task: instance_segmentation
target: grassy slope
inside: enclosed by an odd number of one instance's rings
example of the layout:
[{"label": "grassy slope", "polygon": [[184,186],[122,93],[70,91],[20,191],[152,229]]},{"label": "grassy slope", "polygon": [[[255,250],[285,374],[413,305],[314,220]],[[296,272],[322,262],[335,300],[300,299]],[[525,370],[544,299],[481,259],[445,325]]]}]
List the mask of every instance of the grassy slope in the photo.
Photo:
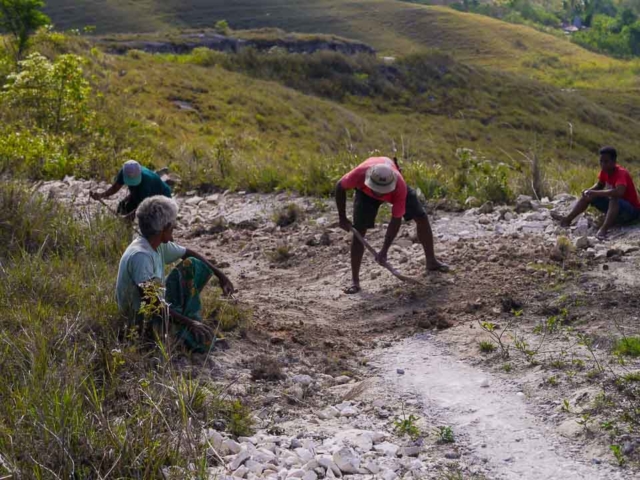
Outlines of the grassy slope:
[{"label": "grassy slope", "polygon": [[469,63],[492,66],[565,85],[616,88],[638,86],[638,81],[629,64],[587,51],[567,41],[523,26],[509,24],[487,17],[458,12],[446,7],[428,7],[395,0],[299,0],[294,3],[281,0],[242,0],[231,2],[223,0],[162,0],[143,0],[136,3],[123,0],[49,0],[49,12],[60,27],[78,27],[88,24],[98,24],[100,32],[147,31],[173,27],[196,26],[212,26],[218,19],[227,19],[234,28],[279,27],[293,31],[336,34],[364,41],[384,52],[404,54],[426,48],[440,48]]},{"label": "grassy slope", "polygon": [[[185,2],[145,0],[133,3],[122,0],[51,0],[48,5],[55,21],[64,27],[97,24],[101,32],[168,29],[177,26],[211,26],[217,19],[227,19],[234,28],[279,27],[295,31],[336,34],[364,41],[383,51],[399,55],[435,47],[443,49],[468,64],[489,68],[483,77],[471,77],[465,91],[448,92],[445,86],[435,96],[454,95],[456,107],[430,116],[391,107],[377,108],[376,100],[335,103],[299,94],[275,84],[248,79],[241,75],[207,71],[194,66],[174,67],[145,59],[121,59],[132,74],[121,79],[114,74],[113,85],[118,89],[137,76],[134,86],[148,75],[151,80],[139,90],[136,100],[140,114],[160,124],[167,154],[175,157],[175,148],[182,144],[210,145],[223,133],[232,138],[244,156],[264,157],[265,145],[269,145],[270,158],[338,155],[350,140],[361,155],[376,148],[388,153],[393,142],[408,138],[415,156],[447,164],[456,147],[472,147],[497,159],[522,158],[516,151],[525,151],[536,145],[545,157],[565,159],[578,165],[601,143],[616,143],[628,158],[635,159],[638,145],[634,139],[640,107],[635,91],[637,87],[636,65],[593,54],[563,39],[523,27],[476,15],[461,13],[445,7],[427,7],[394,0],[299,0],[294,3],[280,0],[189,0]],[[177,96],[196,102],[201,115],[178,111],[167,99]],[[582,88],[576,92],[562,92],[557,87]],[[507,71],[516,75],[494,76],[494,70]],[[573,144],[569,136],[569,124],[573,124]],[[528,79],[542,80],[549,88]],[[176,78],[170,86],[165,79]]]},{"label": "grassy slope", "polygon": [[[373,98],[352,97],[341,103],[303,94],[277,83],[256,79],[216,67],[203,67],[184,62],[184,57],[141,55],[112,59],[110,91],[118,96],[124,88],[130,97],[126,102],[143,117],[157,125],[156,140],[160,146],[156,166],[170,158],[190,178],[194,167],[183,152],[194,146],[210,156],[220,138],[227,138],[234,149],[233,162],[240,187],[255,186],[262,189],[272,175],[292,179],[285,186],[294,188],[310,184],[303,179],[312,164],[320,162],[326,169],[323,188],[327,188],[354,159],[354,153],[362,157],[375,150],[391,155],[393,144],[399,145],[404,141],[413,159],[446,165],[453,161],[455,150],[461,147],[473,148],[492,158],[513,164],[523,160],[518,151],[526,152],[536,144],[543,159],[554,159],[553,165],[580,165],[602,143],[615,143],[633,159],[640,146],[634,135],[640,122],[611,112],[580,96],[511,75],[466,67],[455,63],[449,66],[452,75],[466,78],[467,84],[452,88],[446,80],[434,82],[427,94],[434,99],[433,108],[423,113]],[[174,99],[189,102],[198,112],[181,111],[173,103]],[[207,171],[201,171],[202,180],[212,180]],[[257,171],[266,165],[271,169],[265,175]],[[211,160],[211,169],[216,170],[216,162]],[[569,121],[574,127],[570,137]],[[129,72],[123,77],[117,72]]]}]

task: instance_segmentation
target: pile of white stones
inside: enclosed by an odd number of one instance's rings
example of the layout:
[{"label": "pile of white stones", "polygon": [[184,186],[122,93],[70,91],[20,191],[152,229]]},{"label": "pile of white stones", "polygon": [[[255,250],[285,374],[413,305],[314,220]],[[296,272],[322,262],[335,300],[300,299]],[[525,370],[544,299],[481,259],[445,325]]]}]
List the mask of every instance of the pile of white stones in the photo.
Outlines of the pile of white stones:
[{"label": "pile of white stones", "polygon": [[[280,480],[293,479],[313,480],[338,478],[395,480],[399,478],[408,479],[425,478],[426,466],[418,457],[422,451],[421,447],[413,445],[402,447],[388,441],[390,437],[389,433],[354,429],[347,429],[323,440],[315,438],[277,436],[261,434],[246,438],[242,437],[235,441],[214,430],[207,430],[204,434],[204,440],[209,447],[209,454],[223,461],[224,466],[210,469],[210,479],[229,480],[236,478]],[[334,409],[336,415],[354,408],[348,401],[329,409]]]}]

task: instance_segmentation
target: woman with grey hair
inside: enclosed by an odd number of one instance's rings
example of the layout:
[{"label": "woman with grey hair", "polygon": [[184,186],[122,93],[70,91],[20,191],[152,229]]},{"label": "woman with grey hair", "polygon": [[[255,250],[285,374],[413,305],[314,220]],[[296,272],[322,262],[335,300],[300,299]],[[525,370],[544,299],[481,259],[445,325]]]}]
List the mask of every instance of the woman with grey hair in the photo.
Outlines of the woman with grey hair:
[{"label": "woman with grey hair", "polygon": [[[156,196],[145,199],[139,206],[136,213],[141,235],[131,243],[121,258],[116,288],[117,303],[120,311],[130,323],[142,328],[146,320],[155,328],[163,321],[160,315],[150,319],[141,312],[141,307],[154,300],[149,297],[150,283],[166,289],[165,299],[169,306],[168,311],[172,329],[191,351],[207,351],[214,337],[211,329],[202,323],[200,293],[213,274],[218,278],[224,295],[231,295],[234,291],[234,287],[227,277],[208,260],[198,253],[173,243],[173,231],[177,222],[178,207],[174,200],[163,196]],[[182,260],[164,281],[164,266],[174,263]],[[152,289],[157,296],[158,288]]]}]

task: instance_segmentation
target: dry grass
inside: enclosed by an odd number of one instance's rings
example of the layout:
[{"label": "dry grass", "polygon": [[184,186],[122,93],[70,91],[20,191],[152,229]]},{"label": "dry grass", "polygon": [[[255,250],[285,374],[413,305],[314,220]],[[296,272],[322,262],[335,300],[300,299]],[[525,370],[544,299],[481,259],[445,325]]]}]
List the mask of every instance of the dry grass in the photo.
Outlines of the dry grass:
[{"label": "dry grass", "polygon": [[253,380],[280,381],[286,378],[282,370],[280,362],[275,358],[263,354],[255,357],[252,361],[251,376]]}]

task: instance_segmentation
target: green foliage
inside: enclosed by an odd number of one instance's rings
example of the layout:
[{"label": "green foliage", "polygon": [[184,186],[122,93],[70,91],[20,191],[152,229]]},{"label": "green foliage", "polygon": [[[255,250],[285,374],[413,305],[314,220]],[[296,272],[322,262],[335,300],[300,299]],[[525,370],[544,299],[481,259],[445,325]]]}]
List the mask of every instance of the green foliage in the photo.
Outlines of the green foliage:
[{"label": "green foliage", "polygon": [[220,20],[215,23],[214,29],[220,34],[224,35],[228,35],[229,34],[231,29],[230,28],[229,23],[225,20]]},{"label": "green foliage", "polygon": [[617,340],[613,347],[613,353],[617,355],[627,356],[636,358],[640,356],[640,337],[624,337]]},{"label": "green foliage", "polygon": [[495,344],[491,342],[485,341],[481,341],[479,344],[479,348],[482,353],[490,353],[494,352],[497,348]]},{"label": "green foliage", "polygon": [[470,12],[497,18],[511,23],[537,25],[556,28],[560,26],[561,20],[558,15],[528,0],[511,0],[504,2],[497,2],[481,3],[477,1],[463,0],[465,1],[454,3],[450,7],[460,11]]},{"label": "green foliage", "polygon": [[251,415],[251,411],[248,407],[244,405],[238,400],[229,403],[227,407],[227,414],[228,418],[227,431],[235,436],[251,436],[254,422]]},{"label": "green foliage", "polygon": [[399,418],[394,421],[394,430],[397,435],[402,436],[406,435],[415,440],[420,437],[421,433],[419,428],[416,424],[419,419],[415,416],[411,414],[407,417],[403,411],[403,417]]},{"label": "green foliage", "polygon": [[495,203],[505,203],[509,201],[513,195],[509,186],[509,167],[502,163],[494,163],[476,156],[474,152],[468,149],[458,149],[457,154],[459,164],[454,181],[455,186],[460,200],[464,201],[469,197],[474,197],[482,202],[487,201],[491,201]]},{"label": "green foliage", "polygon": [[634,372],[630,372],[624,375],[623,377],[624,381],[629,382],[640,382],[640,371],[636,371]]},{"label": "green foliage", "polygon": [[438,436],[439,442],[444,443],[455,443],[455,439],[453,431],[450,426],[439,426],[436,431]]},{"label": "green foliage", "polygon": [[619,56],[627,56],[631,54],[632,50],[632,46],[629,27],[625,27],[622,31],[618,29],[619,25],[616,19],[605,15],[597,15],[593,17],[590,29],[578,32],[574,36],[574,40],[585,47]]},{"label": "green foliage", "polygon": [[626,463],[626,460],[624,454],[620,445],[610,445],[610,449],[619,465],[622,466]]},{"label": "green foliage", "polygon": [[248,328],[252,319],[252,311],[239,304],[230,301],[220,296],[218,292],[212,293],[207,289],[205,309],[208,313],[207,317],[214,321],[222,332],[228,332],[236,330],[244,331]]},{"label": "green foliage", "polygon": [[82,66],[86,63],[80,56],[69,54],[59,56],[54,63],[38,53],[32,53],[24,60],[19,62],[19,71],[8,76],[0,100],[9,107],[20,111],[27,122],[43,130],[58,134],[65,132],[83,131],[89,128],[93,115],[89,107],[89,98],[91,94],[91,88],[84,76]]},{"label": "green foliage", "polygon": [[13,38],[15,45],[15,57],[18,61],[29,46],[29,37],[41,27],[50,24],[50,18],[41,11],[45,4],[43,0],[0,0],[0,29],[10,34]]}]

